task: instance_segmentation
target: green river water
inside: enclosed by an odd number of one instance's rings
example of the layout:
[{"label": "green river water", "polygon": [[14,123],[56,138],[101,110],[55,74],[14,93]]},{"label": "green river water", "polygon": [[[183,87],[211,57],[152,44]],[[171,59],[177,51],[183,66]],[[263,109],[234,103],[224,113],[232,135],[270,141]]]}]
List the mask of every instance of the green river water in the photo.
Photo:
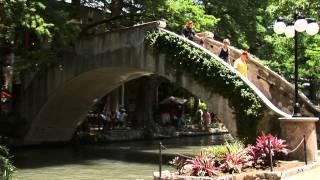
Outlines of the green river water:
[{"label": "green river water", "polygon": [[160,140],[167,149],[163,150],[163,170],[175,170],[168,165],[168,161],[172,159],[175,153],[179,153],[187,155],[193,155],[197,153],[200,148],[210,145],[214,145],[221,144],[230,139],[230,135],[225,134],[223,135],[202,136],[192,137],[186,137],[170,139],[143,141],[138,141],[111,143],[102,145],[88,145],[76,146],[66,145],[26,148],[15,150],[11,153],[14,155],[13,162],[18,169],[13,179],[24,180],[142,180],[153,179],[152,175],[154,171],[158,171],[159,167],[158,163],[159,157],[158,152],[159,142]]}]

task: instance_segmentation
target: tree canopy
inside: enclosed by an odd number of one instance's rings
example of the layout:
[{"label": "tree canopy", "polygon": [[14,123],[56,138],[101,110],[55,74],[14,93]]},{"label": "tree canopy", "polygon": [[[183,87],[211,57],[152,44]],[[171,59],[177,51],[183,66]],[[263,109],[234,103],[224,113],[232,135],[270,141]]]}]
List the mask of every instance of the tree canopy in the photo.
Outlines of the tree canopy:
[{"label": "tree canopy", "polygon": [[46,36],[51,38],[51,34],[49,29],[54,25],[46,22],[43,17],[39,15],[39,11],[44,11],[45,7],[43,3],[37,1],[31,0],[0,0],[0,41],[3,46],[11,46],[15,47],[19,46],[19,42],[21,45],[21,38],[18,37],[25,31],[32,31],[40,37]]},{"label": "tree canopy", "polygon": [[[50,53],[58,54],[71,48],[81,31],[89,27],[95,30],[105,31],[116,28],[157,20],[163,18],[167,20],[167,28],[176,32],[182,29],[186,22],[190,20],[195,21],[195,31],[213,31],[216,39],[221,40],[229,37],[233,46],[243,49],[247,49],[262,60],[266,64],[276,71],[289,78],[293,73],[294,40],[274,33],[272,28],[274,21],[280,17],[292,19],[294,11],[298,10],[307,17],[312,17],[319,23],[320,17],[318,11],[320,7],[320,0],[270,0],[264,1],[256,0],[156,0],[73,0],[72,4],[56,0],[0,0],[0,46],[4,49],[8,48],[18,53],[23,51],[23,47],[25,32],[33,33],[39,41],[50,41]],[[301,77],[311,79],[316,82],[320,82],[319,63],[319,34],[311,37],[305,33],[299,33],[299,49],[300,71]],[[44,56],[32,55],[30,59],[38,59]],[[75,19],[79,20],[78,24],[68,23]],[[99,19],[92,15],[98,13]],[[36,49],[42,53],[46,50]],[[96,25],[101,25],[97,29]]]}]

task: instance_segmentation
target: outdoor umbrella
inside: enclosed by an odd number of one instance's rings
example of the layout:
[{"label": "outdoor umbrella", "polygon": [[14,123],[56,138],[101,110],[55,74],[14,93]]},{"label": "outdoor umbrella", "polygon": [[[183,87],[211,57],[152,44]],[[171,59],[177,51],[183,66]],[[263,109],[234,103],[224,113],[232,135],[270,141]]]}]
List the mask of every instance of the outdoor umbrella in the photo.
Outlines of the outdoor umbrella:
[{"label": "outdoor umbrella", "polygon": [[171,96],[167,98],[166,98],[159,103],[160,104],[165,104],[172,103],[183,104],[188,100],[185,99],[172,96]]}]

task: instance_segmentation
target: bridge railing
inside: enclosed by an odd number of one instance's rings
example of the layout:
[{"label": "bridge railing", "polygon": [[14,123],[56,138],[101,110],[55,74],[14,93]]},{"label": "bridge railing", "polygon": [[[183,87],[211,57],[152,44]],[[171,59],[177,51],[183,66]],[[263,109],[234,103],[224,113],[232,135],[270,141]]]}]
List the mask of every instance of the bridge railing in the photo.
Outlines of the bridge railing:
[{"label": "bridge railing", "polygon": [[259,88],[248,79],[243,76],[229,64],[227,63],[223,60],[218,57],[214,52],[214,50],[212,51],[209,49],[204,48],[206,45],[206,43],[202,46],[195,42],[189,40],[170,31],[163,29],[160,30],[176,36],[177,36],[183,40],[196,47],[201,49],[206,52],[218,61],[219,61],[226,66],[233,72],[237,74],[245,83],[246,84],[254,91],[257,96],[259,96],[263,103],[271,110],[280,116],[285,117],[290,117],[290,115],[282,110],[278,107],[273,104],[264,94]]},{"label": "bridge railing", "polygon": [[[252,56],[250,56],[249,65],[248,79],[257,87],[258,87],[261,92],[275,105],[279,108],[288,113],[292,112],[292,107],[294,96],[294,89],[293,85],[284,78],[259,62],[259,60]],[[303,114],[312,116],[320,114],[320,109],[313,104],[311,102],[303,93],[299,92],[299,97],[302,104],[302,110]],[[205,38],[203,46],[204,47],[214,53],[214,54],[218,54],[223,43],[210,38]],[[240,57],[242,51],[231,46],[229,47],[231,60],[234,60]],[[284,99],[288,100],[290,101],[284,101]]]}]

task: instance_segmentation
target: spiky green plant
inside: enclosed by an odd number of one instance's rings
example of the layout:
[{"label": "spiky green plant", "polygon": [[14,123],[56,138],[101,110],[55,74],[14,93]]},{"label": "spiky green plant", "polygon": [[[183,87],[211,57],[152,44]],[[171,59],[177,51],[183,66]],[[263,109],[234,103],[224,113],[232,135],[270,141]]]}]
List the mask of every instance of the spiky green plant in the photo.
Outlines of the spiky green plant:
[{"label": "spiky green plant", "polygon": [[242,151],[245,147],[244,143],[240,141],[236,141],[233,143],[229,143],[227,142],[223,145],[221,145],[211,146],[204,149],[207,152],[214,155],[214,156],[218,158],[231,152],[232,153],[236,153]]},{"label": "spiky green plant", "polygon": [[5,180],[11,180],[14,172],[15,171],[15,167],[13,165],[10,160],[10,155],[8,149],[5,147],[0,145],[0,179]]}]

